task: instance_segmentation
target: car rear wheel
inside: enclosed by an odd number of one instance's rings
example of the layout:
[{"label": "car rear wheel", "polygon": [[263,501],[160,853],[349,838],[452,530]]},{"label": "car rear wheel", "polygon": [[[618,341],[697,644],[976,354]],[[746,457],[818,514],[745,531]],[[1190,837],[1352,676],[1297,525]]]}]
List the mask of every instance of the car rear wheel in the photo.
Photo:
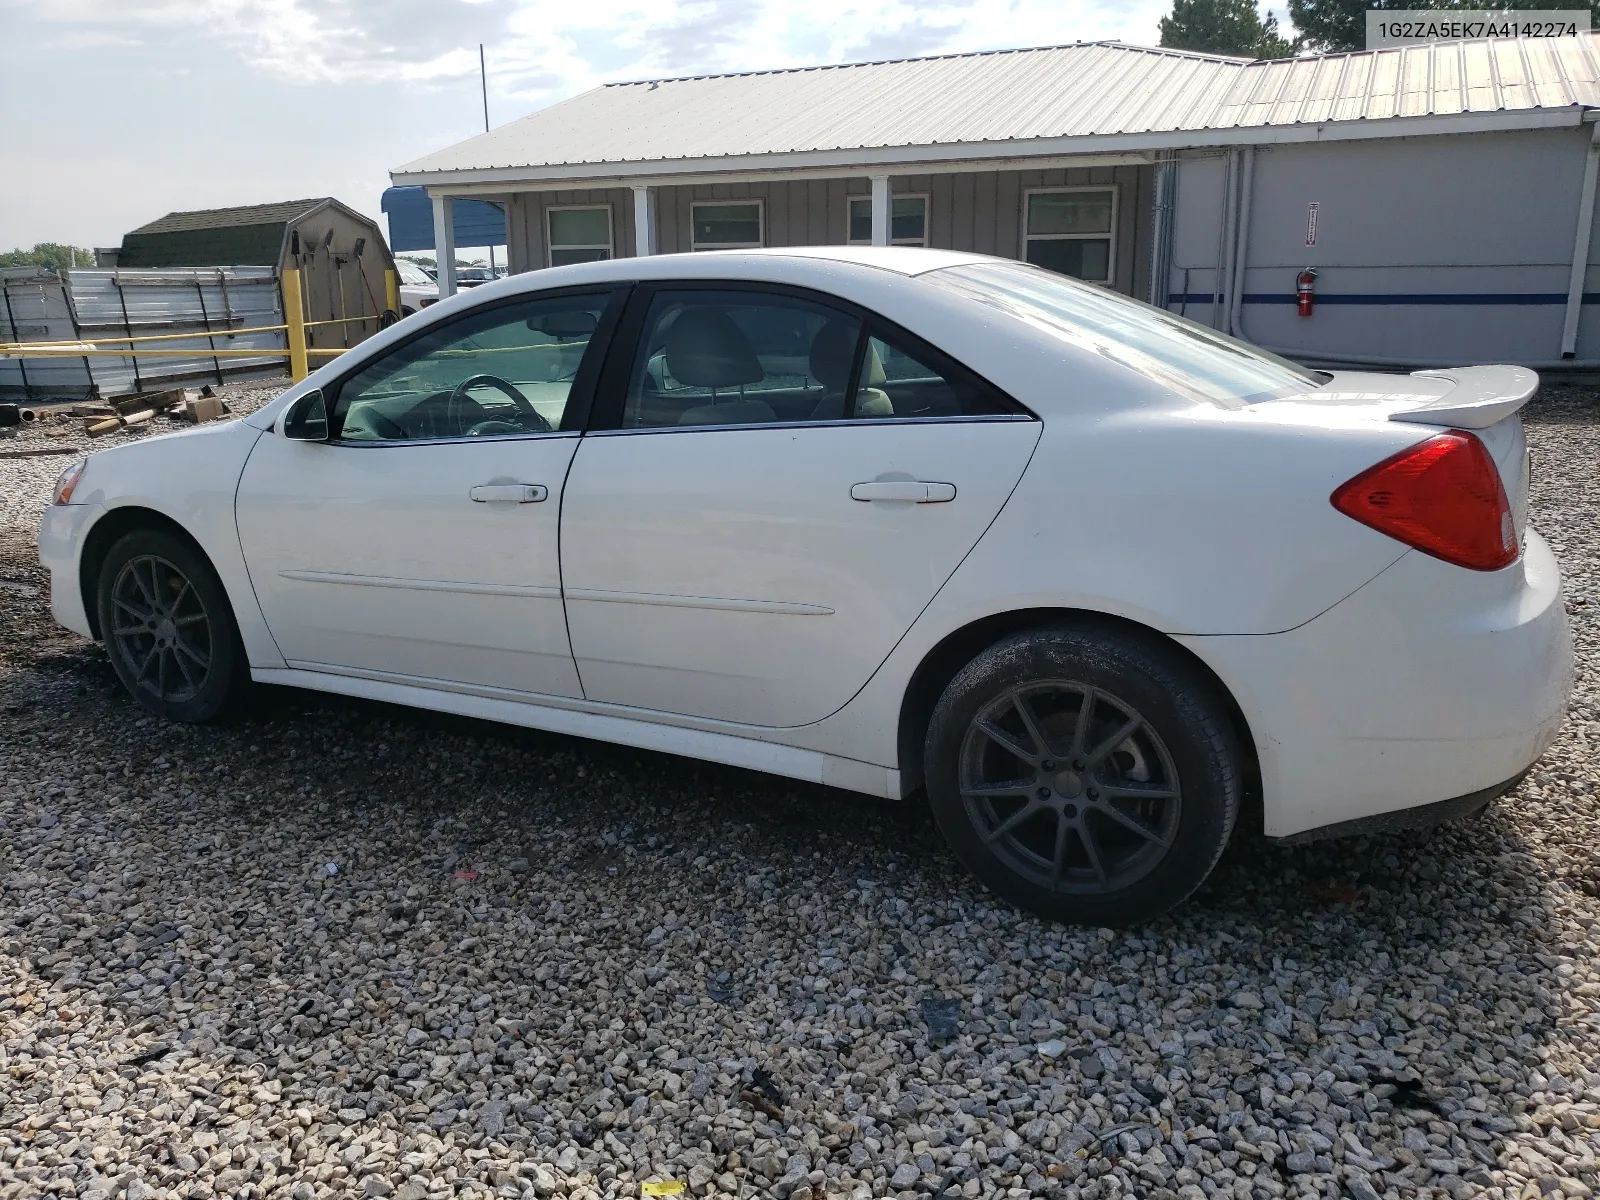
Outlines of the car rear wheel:
[{"label": "car rear wheel", "polygon": [[112,547],[100,569],[97,596],[100,627],[115,673],[133,698],[148,712],[182,722],[206,722],[233,707],[248,687],[248,667],[225,590],[207,560],[186,542],[162,530],[137,530],[124,535]]},{"label": "car rear wheel", "polygon": [[1241,789],[1236,740],[1215,687],[1197,670],[1151,640],[1113,630],[1057,627],[1019,633],[987,649],[955,676],[936,707],[925,743],[925,776],[935,818],[958,857],[995,892],[1019,906],[1055,920],[1096,925],[1128,925],[1148,919],[1189,897],[1219,859],[1237,817]]}]

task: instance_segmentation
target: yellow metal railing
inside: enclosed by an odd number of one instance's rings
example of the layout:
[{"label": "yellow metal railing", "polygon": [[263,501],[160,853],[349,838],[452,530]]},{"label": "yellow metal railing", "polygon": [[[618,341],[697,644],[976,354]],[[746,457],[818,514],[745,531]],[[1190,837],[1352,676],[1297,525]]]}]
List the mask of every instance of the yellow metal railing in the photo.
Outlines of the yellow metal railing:
[{"label": "yellow metal railing", "polygon": [[[131,336],[100,336],[74,341],[0,342],[0,358],[103,357],[149,358],[238,357],[269,358],[286,352],[291,379],[296,382],[308,376],[310,356],[335,357],[349,348],[320,348],[307,345],[306,329],[382,320],[373,315],[312,321],[305,321],[299,269],[286,269],[280,273],[285,319],[283,324],[179,333]],[[143,344],[284,332],[288,349],[281,351],[276,347],[244,348],[143,348]],[[392,312],[399,314],[398,278],[394,272],[385,272],[386,298]]]}]

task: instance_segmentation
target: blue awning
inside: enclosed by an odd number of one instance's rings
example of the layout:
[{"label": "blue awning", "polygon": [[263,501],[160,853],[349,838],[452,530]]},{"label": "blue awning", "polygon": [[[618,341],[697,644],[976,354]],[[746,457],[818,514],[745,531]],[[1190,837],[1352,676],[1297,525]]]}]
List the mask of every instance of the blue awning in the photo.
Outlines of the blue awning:
[{"label": "blue awning", "polygon": [[[381,208],[388,218],[390,248],[395,253],[435,249],[432,203],[421,185],[387,188],[381,198]],[[503,208],[491,202],[456,197],[451,203],[455,243],[459,248],[506,245],[506,222]]]}]

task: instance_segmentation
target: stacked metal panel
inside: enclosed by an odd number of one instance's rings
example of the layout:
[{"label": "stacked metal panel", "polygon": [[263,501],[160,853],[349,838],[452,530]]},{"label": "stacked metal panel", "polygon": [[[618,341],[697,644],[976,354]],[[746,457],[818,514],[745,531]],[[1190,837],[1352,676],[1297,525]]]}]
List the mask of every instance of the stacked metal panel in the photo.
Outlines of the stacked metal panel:
[{"label": "stacked metal panel", "polygon": [[[54,273],[35,267],[0,268],[0,341],[74,341],[77,336],[62,282]],[[85,358],[0,358],[0,394],[34,399],[74,398],[86,395],[90,389],[90,374]]]},{"label": "stacked metal panel", "polygon": [[[117,338],[180,335],[169,340],[135,343],[136,348],[193,352],[145,357],[110,355],[0,359],[0,392],[42,399],[87,396],[93,388],[103,396],[115,396],[187,382],[222,382],[226,379],[279,373],[284,369],[285,339],[283,332],[243,333],[237,331],[284,323],[275,268],[268,266],[67,271],[65,280],[44,272],[25,271],[27,278],[2,279],[11,311],[3,340],[76,342],[105,349],[125,348]],[[211,355],[212,349],[260,349],[261,355]]]}]

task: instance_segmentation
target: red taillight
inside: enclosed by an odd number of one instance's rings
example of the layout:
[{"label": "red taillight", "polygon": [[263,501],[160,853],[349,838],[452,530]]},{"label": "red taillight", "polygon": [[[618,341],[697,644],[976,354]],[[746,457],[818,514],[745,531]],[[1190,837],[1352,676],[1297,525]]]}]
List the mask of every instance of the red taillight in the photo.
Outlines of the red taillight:
[{"label": "red taillight", "polygon": [[1356,476],[1332,493],[1333,506],[1350,517],[1423,552],[1460,566],[1485,571],[1501,569],[1517,560],[1518,548],[1511,508],[1494,461],[1482,443],[1470,434],[1453,430],[1414,445]]}]

